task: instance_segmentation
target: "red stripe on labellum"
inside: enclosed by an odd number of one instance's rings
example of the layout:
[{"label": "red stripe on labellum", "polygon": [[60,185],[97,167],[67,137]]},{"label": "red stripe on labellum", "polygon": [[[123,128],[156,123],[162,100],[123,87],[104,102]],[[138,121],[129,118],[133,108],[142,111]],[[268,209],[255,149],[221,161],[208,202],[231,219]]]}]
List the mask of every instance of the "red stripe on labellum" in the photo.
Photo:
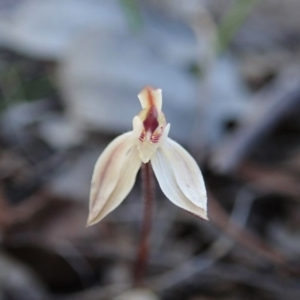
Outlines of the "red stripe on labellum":
[{"label": "red stripe on labellum", "polygon": [[159,140],[161,136],[160,134],[156,135],[152,135],[151,139],[152,143],[157,143]]},{"label": "red stripe on labellum", "polygon": [[140,136],[139,139],[141,141],[143,141],[145,136],[145,132],[143,131]]},{"label": "red stripe on labellum", "polygon": [[157,120],[158,116],[158,112],[156,106],[152,105],[149,110],[147,114],[146,118],[143,123],[145,131],[147,132],[151,131],[149,132],[153,133],[159,125],[158,121]]},{"label": "red stripe on labellum", "polygon": [[149,106],[154,106],[155,104],[154,98],[152,92],[155,89],[149,86],[144,89],[146,89],[147,97],[148,102]]}]

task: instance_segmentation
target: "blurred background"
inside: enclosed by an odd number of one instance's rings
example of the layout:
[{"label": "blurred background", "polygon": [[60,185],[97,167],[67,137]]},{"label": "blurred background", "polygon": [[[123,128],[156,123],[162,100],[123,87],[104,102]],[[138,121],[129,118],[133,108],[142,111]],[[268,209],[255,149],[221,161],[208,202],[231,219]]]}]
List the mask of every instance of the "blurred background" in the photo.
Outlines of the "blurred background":
[{"label": "blurred background", "polygon": [[[92,0],[0,0],[0,300],[92,300],[96,299],[143,300],[173,300],[300,299],[300,151],[300,0],[294,0]],[[90,182],[93,166],[98,156],[112,138],[131,129],[132,119],[141,109],[136,96],[146,84],[163,89],[164,112],[171,125],[170,137],[184,145],[195,158],[202,169],[208,192],[208,214],[211,222],[205,222],[173,206],[158,188],[151,241],[151,255],[146,280],[147,290],[131,290],[132,274],[140,233],[142,213],[141,185],[139,178],[134,188],[122,205],[97,225],[86,228]]]}]

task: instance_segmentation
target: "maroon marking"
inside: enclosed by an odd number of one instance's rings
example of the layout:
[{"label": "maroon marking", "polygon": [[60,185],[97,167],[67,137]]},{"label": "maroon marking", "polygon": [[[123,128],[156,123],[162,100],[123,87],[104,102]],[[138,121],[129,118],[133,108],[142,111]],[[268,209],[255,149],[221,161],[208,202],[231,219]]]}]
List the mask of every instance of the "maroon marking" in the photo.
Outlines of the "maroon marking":
[{"label": "maroon marking", "polygon": [[158,121],[157,120],[158,116],[158,112],[156,107],[153,105],[152,105],[149,110],[147,115],[146,118],[143,123],[145,131],[148,132],[150,131],[152,133],[156,130],[159,125]]},{"label": "maroon marking", "polygon": [[139,138],[140,141],[143,141],[145,136],[145,132],[142,132]]},{"label": "maroon marking", "polygon": [[149,86],[146,87],[145,87],[147,95],[148,102],[149,106],[154,106],[155,104],[155,103],[152,92],[155,89]]},{"label": "maroon marking", "polygon": [[152,135],[151,138],[152,143],[158,143],[159,139],[160,139],[161,135]]}]

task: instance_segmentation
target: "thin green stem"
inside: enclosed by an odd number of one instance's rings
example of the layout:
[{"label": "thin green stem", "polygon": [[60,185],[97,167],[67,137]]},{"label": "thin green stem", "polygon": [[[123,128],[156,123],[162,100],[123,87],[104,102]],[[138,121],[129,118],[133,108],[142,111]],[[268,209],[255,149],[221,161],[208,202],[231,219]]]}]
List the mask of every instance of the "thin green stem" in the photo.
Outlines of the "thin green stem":
[{"label": "thin green stem", "polygon": [[232,4],[228,11],[222,19],[220,23],[218,31],[219,41],[218,49],[217,50],[220,55],[227,50],[229,44],[232,40],[234,36],[241,26],[245,22],[255,6],[259,0],[235,0]]},{"label": "thin green stem", "polygon": [[128,23],[130,29],[135,33],[142,29],[143,23],[142,17],[140,12],[139,5],[137,0],[119,0],[120,3],[123,10]]}]

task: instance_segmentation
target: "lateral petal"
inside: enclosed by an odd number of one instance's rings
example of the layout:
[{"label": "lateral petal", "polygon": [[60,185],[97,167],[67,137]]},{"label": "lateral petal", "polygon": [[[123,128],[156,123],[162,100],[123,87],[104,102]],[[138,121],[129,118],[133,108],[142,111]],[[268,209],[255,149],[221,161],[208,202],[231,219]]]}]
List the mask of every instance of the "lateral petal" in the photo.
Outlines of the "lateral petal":
[{"label": "lateral petal", "polygon": [[193,213],[204,219],[207,219],[207,199],[205,185],[199,168],[196,162],[186,150],[177,143],[168,138],[157,151],[151,160],[152,165],[160,186],[165,195],[176,205]]},{"label": "lateral petal", "polygon": [[162,146],[162,150],[167,157],[172,167],[178,184],[180,188],[185,195],[189,199],[196,205],[202,207],[206,209],[207,199],[205,184],[200,169],[198,165],[192,156],[179,144],[170,138],[167,138],[166,142]]},{"label": "lateral petal", "polygon": [[96,223],[102,219],[120,204],[128,194],[132,188],[134,184],[136,176],[141,164],[134,142],[132,132],[128,132],[118,137],[112,141],[100,156],[95,166],[92,181],[90,197],[90,211],[87,224],[89,226]]}]

